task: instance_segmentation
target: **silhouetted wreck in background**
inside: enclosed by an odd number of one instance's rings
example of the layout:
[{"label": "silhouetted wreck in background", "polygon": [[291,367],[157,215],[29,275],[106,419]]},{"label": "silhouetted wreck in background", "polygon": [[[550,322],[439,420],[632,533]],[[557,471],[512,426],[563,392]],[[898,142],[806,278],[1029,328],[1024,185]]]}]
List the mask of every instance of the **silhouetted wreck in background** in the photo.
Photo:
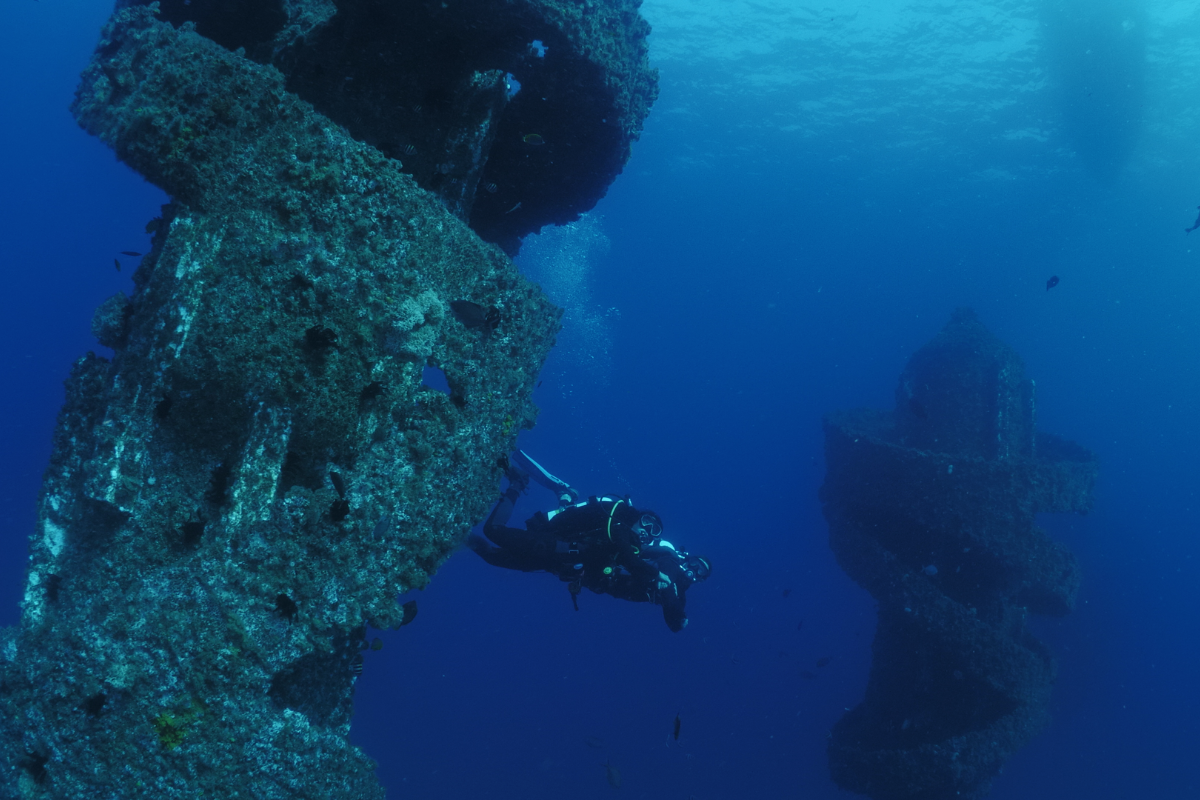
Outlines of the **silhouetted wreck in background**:
[{"label": "silhouetted wreck in background", "polygon": [[833,551],[844,570],[878,600],[878,624],[866,699],[835,724],[829,747],[831,773],[838,786],[881,800],[945,800],[983,797],[1005,760],[1042,728],[1055,668],[1049,651],[1026,629],[1026,613],[1063,615],[1072,610],[1080,579],[1074,556],[1034,526],[1037,512],[1086,512],[1097,473],[1094,455],[1075,444],[1035,430],[1035,395],[1017,354],[989,333],[970,310],[958,310],[944,330],[913,356],[900,379],[894,411],[857,410],[832,414],[825,422],[827,477],[821,493]]},{"label": "silhouetted wreck in background", "polygon": [[[407,621],[396,595],[423,585],[487,509],[519,430],[534,424],[533,384],[558,331],[559,312],[494,243],[512,250],[522,235],[590,208],[619,171],[655,92],[636,2],[454,2],[170,0],[159,6],[120,2],[82,79],[73,110],[79,123],[173,199],[147,227],[153,244],[134,277],[135,295],[108,299],[96,314],[92,329],[114,358],[85,355],[72,370],[42,491],[20,627],[0,630],[0,798],[382,798],[371,761],[347,740],[354,680],[363,668],[364,624],[391,629]],[[444,371],[448,394],[422,385],[427,365]],[[454,307],[475,309],[486,325],[466,325]]]}]

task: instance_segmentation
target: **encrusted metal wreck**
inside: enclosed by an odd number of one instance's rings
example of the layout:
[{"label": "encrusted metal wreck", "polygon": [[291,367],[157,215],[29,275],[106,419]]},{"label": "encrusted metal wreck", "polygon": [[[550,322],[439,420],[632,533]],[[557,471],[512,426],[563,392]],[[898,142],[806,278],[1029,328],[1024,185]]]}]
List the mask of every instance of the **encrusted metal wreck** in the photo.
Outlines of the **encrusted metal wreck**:
[{"label": "encrusted metal wreck", "polygon": [[830,530],[830,545],[843,569],[878,600],[878,624],[866,699],[835,724],[829,746],[830,771],[838,786],[881,800],[961,800],[984,796],[1004,761],[1043,727],[1054,670],[1051,654],[1025,627],[1026,613],[1066,615],[1073,607],[1080,580],[1074,556],[1034,525],[1039,512],[1087,512],[1097,472],[1095,457],[1077,444],[1034,430],[1035,396],[1018,355],[988,332],[971,311],[962,309],[934,340],[915,354],[902,374],[893,413],[863,409],[831,415],[825,422],[827,479],[820,493]]},{"label": "encrusted metal wreck", "polygon": [[[640,70],[646,30],[632,2],[593,3],[574,17],[553,3],[195,2],[121,3],[106,27],[72,108],[79,122],[173,199],[148,227],[154,244],[137,272],[133,297],[116,296],[99,308],[92,328],[113,359],[87,354],[72,370],[40,501],[20,627],[0,631],[0,798],[382,798],[370,760],[347,741],[353,680],[361,665],[362,627],[401,625],[397,594],[422,585],[486,511],[517,433],[533,423],[532,386],[558,330],[559,311],[468,223],[509,248],[521,234],[584,209],[618,172],[653,94],[653,75]],[[576,101],[610,109],[611,145],[588,186],[537,195],[537,166],[504,137],[522,100],[504,86],[503,63],[488,74],[448,44],[486,4],[482,25],[517,42],[536,28],[551,57],[592,65],[591,83],[573,83]],[[385,65],[401,86],[388,89],[361,59],[384,51],[349,45],[379,13],[379,36],[402,6],[412,10],[405,36],[424,35],[449,86],[419,86],[428,75],[399,61]],[[624,18],[602,70],[591,25]],[[566,104],[544,112],[536,131],[553,150],[557,120]],[[433,364],[445,373],[448,395],[422,385],[422,371]],[[488,325],[465,325],[451,307],[476,307]],[[399,125],[388,105],[400,96],[411,120]],[[499,224],[495,209],[509,201],[523,206]],[[395,128],[409,138],[377,142],[382,130]],[[620,89],[637,72],[636,101]],[[635,55],[627,72],[614,68],[623,53]]]}]

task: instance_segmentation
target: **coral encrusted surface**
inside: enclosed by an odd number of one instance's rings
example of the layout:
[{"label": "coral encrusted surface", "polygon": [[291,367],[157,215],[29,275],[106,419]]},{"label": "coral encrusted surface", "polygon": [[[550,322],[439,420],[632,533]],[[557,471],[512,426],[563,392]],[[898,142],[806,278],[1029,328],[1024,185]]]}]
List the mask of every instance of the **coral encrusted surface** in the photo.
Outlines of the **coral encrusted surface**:
[{"label": "coral encrusted surface", "polygon": [[[147,227],[154,244],[135,275],[136,292],[104,303],[92,327],[113,358],[87,354],[72,369],[41,496],[20,627],[0,631],[0,798],[382,798],[371,761],[347,741],[354,678],[362,668],[363,626],[398,627],[397,594],[422,585],[487,509],[518,431],[533,424],[532,387],[558,329],[559,312],[512,264],[378,149],[361,142],[288,89],[284,74],[139,5],[118,10],[106,26],[72,108],[80,124],[173,198]],[[442,369],[449,393],[423,385],[423,370]],[[473,303],[474,315],[457,316],[451,304]]]},{"label": "coral encrusted surface", "polygon": [[1054,670],[1051,654],[1026,628],[1027,613],[1063,615],[1072,610],[1080,579],[1074,556],[1034,525],[1039,512],[1086,512],[1098,470],[1094,456],[1078,445],[1034,430],[1034,389],[1017,354],[989,333],[970,310],[959,310],[941,333],[913,356],[900,379],[894,412],[856,410],[831,415],[825,422],[827,477],[821,493],[832,549],[842,568],[878,601],[878,621],[866,698],[834,725],[828,751],[832,777],[839,786],[881,800],[965,800],[984,796],[1005,760],[1043,727]]},{"label": "coral encrusted surface", "polygon": [[[639,14],[640,0],[160,0],[162,18],[175,24],[195,22],[199,33],[258,62],[274,64],[286,77],[287,88],[360,139],[400,162],[418,184],[441,197],[451,211],[469,223],[484,238],[515,254],[520,238],[548,224],[565,224],[592,208],[622,170],[658,92],[657,75],[648,62],[648,24]],[[147,5],[151,0],[120,0],[118,6]]]}]

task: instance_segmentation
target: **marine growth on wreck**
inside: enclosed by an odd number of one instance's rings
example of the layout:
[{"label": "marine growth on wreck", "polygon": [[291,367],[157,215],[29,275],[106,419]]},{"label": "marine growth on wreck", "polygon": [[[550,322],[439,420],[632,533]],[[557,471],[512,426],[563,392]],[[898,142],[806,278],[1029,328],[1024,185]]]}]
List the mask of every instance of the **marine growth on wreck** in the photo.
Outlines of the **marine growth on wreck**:
[{"label": "marine growth on wreck", "polygon": [[[364,625],[391,629],[413,619],[396,595],[423,584],[486,511],[501,476],[501,458],[537,415],[530,396],[561,315],[494,242],[513,250],[521,235],[589,208],[620,170],[654,94],[654,76],[645,68],[645,26],[632,3],[445,3],[299,2],[167,2],[119,3],[82,78],[72,110],[80,124],[173,199],[147,227],[154,242],[135,275],[135,294],[114,296],[97,311],[92,330],[115,356],[86,355],[72,369],[41,496],[20,626],[0,633],[0,797],[381,798],[371,761],[347,741],[354,679],[363,667]],[[390,51],[361,43],[399,29],[438,43],[422,56],[401,36]],[[511,88],[515,74],[551,99],[538,106]],[[422,386],[427,366],[442,370],[449,393]],[[597,46],[598,25],[621,32]],[[596,114],[572,116],[572,103],[588,105]],[[563,151],[573,137],[589,146]]]},{"label": "marine growth on wreck", "polygon": [[1026,614],[1065,615],[1072,610],[1081,577],[1074,556],[1034,525],[1038,512],[1087,512],[1097,471],[1094,455],[1075,444],[1035,429],[1035,394],[1018,355],[988,332],[971,311],[962,308],[937,337],[913,355],[900,379],[893,412],[858,409],[830,415],[825,421],[827,477],[821,493],[832,548],[840,566],[878,601],[878,622],[866,698],[834,726],[828,748],[831,776],[840,787],[881,800],[942,800],[983,797],[1006,759],[1031,739],[1045,723],[1054,667],[1050,652],[1027,630]]}]

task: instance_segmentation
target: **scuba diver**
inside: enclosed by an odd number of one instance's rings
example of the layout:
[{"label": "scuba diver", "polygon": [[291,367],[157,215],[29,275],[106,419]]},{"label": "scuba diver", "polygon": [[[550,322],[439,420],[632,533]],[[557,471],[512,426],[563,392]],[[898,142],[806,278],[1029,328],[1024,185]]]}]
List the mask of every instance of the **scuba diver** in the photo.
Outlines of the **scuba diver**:
[{"label": "scuba diver", "polygon": [[[662,539],[663,523],[655,512],[635,508],[628,498],[602,496],[580,501],[578,492],[548,471],[522,451],[516,451],[505,471],[509,484],[482,528],[487,539],[473,534],[466,544],[491,565],[527,572],[546,571],[567,583],[576,610],[582,588],[634,602],[651,602],[662,606],[665,622],[674,633],[683,629],[688,622],[685,610],[687,589],[694,583],[705,580],[712,570],[708,560],[692,556]],[[525,491],[531,478],[559,496],[559,508],[549,512],[539,511],[527,521],[524,529],[507,527],[518,497]]]}]

